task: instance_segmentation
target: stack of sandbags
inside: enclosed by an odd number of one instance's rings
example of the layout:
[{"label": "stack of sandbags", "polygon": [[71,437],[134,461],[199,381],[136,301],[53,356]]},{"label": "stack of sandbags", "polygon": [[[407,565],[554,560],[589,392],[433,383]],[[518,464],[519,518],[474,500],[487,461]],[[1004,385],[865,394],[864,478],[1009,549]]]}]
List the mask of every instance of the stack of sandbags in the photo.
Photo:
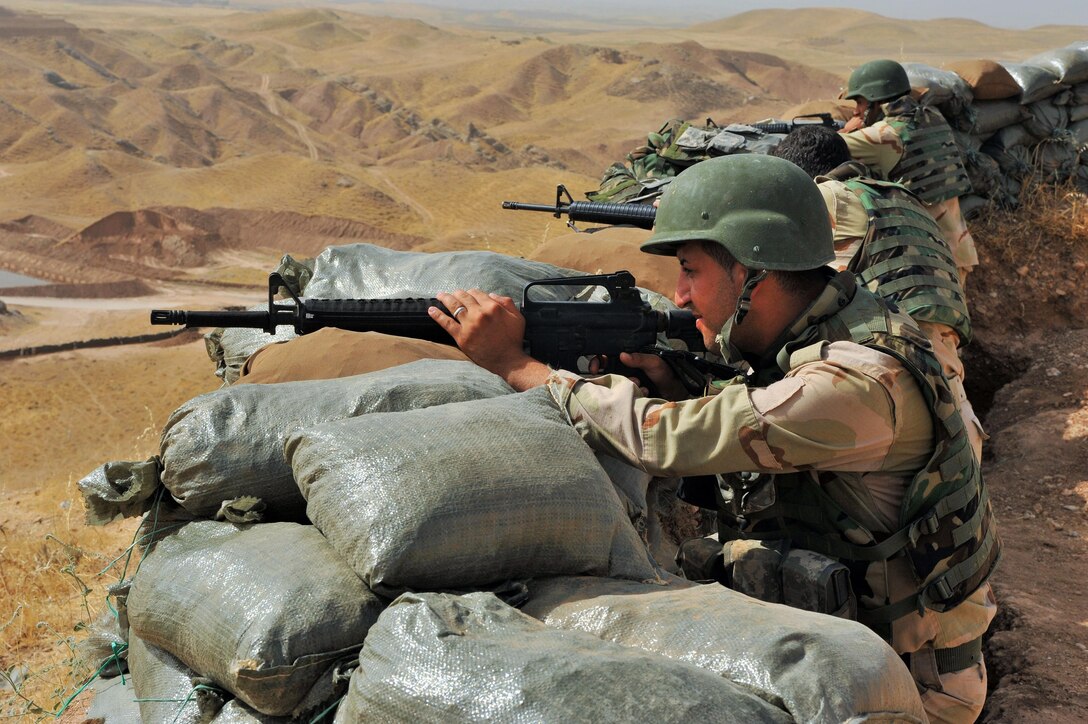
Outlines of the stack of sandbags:
[{"label": "stack of sandbags", "polygon": [[949,71],[964,81],[973,96],[973,101],[959,110],[949,105],[938,106],[959,133],[957,138],[975,193],[961,201],[967,215],[991,203],[1009,207],[1017,205],[1023,183],[1030,180],[1049,183],[1080,182],[1088,178],[1087,158],[1084,152],[1088,134],[1088,42],[1082,42],[1032,57],[1023,62],[997,62],[990,60],[964,61],[951,65]]},{"label": "stack of sandbags", "polygon": [[[437,293],[463,289],[476,288],[512,297],[520,302],[523,289],[528,282],[542,279],[576,276],[577,272],[548,264],[486,251],[428,253],[397,251],[365,243],[328,247],[311,262],[299,262],[286,256],[277,270],[284,277],[293,292],[303,298],[324,299],[386,299],[433,298]],[[293,328],[284,326],[273,335],[258,329],[234,328],[214,331],[205,336],[209,356],[216,365],[216,374],[227,384],[235,383],[248,357],[270,344],[291,340],[297,336]],[[569,300],[582,291],[582,287],[555,286],[539,289],[537,298]],[[249,308],[253,310],[267,310],[267,302]]]},{"label": "stack of sandbags", "polygon": [[[467,362],[423,360],[379,372],[342,379],[234,386],[194,398],[170,416],[157,458],[141,463],[106,463],[79,483],[95,523],[145,513],[137,541],[150,544],[136,574],[118,589],[115,607],[126,626],[110,641],[115,652],[125,640],[133,690],[147,721],[264,721],[331,711],[369,629],[389,597],[402,591],[489,588],[538,576],[589,574],[658,582],[663,574],[644,544],[650,476],[617,461],[599,459],[583,443],[544,388],[516,396],[503,380]],[[340,428],[335,423],[351,417],[368,424]]]}]

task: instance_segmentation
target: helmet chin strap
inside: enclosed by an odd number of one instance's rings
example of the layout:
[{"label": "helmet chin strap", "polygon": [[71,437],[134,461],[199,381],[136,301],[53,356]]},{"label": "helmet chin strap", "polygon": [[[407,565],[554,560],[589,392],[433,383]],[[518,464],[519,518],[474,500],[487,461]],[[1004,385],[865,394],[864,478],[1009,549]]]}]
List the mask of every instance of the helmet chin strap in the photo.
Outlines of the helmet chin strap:
[{"label": "helmet chin strap", "polygon": [[734,364],[743,360],[742,354],[732,342],[732,333],[734,328],[742,323],[750,310],[751,304],[751,296],[756,286],[768,276],[768,270],[756,270],[748,269],[743,287],[737,301],[735,312],[728,320],[717,338],[723,355],[728,363]]}]

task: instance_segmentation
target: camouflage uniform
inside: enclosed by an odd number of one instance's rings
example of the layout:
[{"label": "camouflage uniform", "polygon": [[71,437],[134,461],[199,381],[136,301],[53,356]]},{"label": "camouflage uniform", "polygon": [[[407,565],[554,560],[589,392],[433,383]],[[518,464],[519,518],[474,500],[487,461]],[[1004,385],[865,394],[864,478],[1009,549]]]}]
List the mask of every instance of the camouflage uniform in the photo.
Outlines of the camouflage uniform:
[{"label": "camouflage uniform", "polygon": [[[933,721],[971,721],[979,712],[985,697],[985,670],[980,657],[951,669],[938,651],[971,649],[989,625],[997,608],[984,581],[996,560],[998,549],[975,460],[967,445],[946,383],[915,325],[855,283],[851,274],[839,273],[789,331],[782,349],[773,351],[756,369],[755,385],[739,379],[715,383],[709,396],[678,402],[642,398],[630,380],[612,375],[587,380],[565,371],[553,372],[547,384],[579,433],[593,446],[658,476],[768,472],[779,497],[764,510],[751,511],[755,528],[768,523],[771,537],[787,537],[799,548],[827,545],[855,553],[857,548],[902,536],[905,510],[917,507],[914,499],[966,481],[964,489],[976,488],[981,529],[975,530],[979,564],[952,607],[915,605],[919,584],[909,556],[897,554],[881,560],[838,557],[850,566],[863,620],[867,614],[878,616],[887,602],[909,603],[884,610],[884,624],[870,622],[900,654],[910,654],[910,665]],[[763,529],[748,531],[742,517],[733,529],[728,512],[719,510],[719,536],[760,539]],[[894,332],[858,343],[865,334],[849,325],[859,319]],[[823,517],[816,528],[791,519],[790,508],[807,507]],[[922,565],[932,571],[951,571],[950,558]],[[925,551],[948,551],[940,541],[930,538]]]},{"label": "camouflage uniform", "polygon": [[[836,258],[833,267],[858,273],[871,272],[862,279],[869,289],[897,304],[913,318],[929,339],[960,406],[972,448],[980,461],[985,434],[964,390],[964,368],[957,349],[971,339],[970,323],[963,292],[952,266],[951,254],[926,210],[906,189],[898,185],[865,178],[857,164],[847,164],[828,175],[815,178],[831,217]],[[923,269],[910,267],[910,287],[881,287],[883,280],[875,271],[881,266],[887,278],[902,276],[902,268],[887,257],[889,253],[901,253],[898,260],[923,258]],[[895,252],[890,249],[863,253],[863,247],[882,238],[895,245]],[[918,249],[906,249],[913,241]]]},{"label": "camouflage uniform", "polygon": [[885,118],[869,126],[843,135],[853,158],[867,166],[876,177],[903,183],[920,197],[937,223],[952,252],[963,285],[970,270],[979,263],[976,248],[960,209],[959,196],[970,191],[970,184],[949,126],[937,110],[920,104],[908,95],[884,105]]}]

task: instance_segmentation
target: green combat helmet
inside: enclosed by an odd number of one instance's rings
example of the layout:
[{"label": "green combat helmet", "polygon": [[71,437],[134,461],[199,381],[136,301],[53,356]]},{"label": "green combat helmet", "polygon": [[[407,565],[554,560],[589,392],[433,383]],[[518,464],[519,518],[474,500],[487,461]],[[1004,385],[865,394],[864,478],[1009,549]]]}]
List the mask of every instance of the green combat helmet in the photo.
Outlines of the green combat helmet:
[{"label": "green combat helmet", "polygon": [[746,280],[736,302],[735,311],[718,335],[718,344],[727,363],[737,363],[743,358],[732,342],[733,328],[743,322],[750,308],[752,291],[772,271],[800,271],[818,268],[834,260],[833,236],[829,216],[821,194],[813,180],[799,167],[785,159],[757,154],[745,154],[709,159],[686,169],[665,190],[655,219],[654,234],[640,247],[644,252],[675,256],[678,246],[691,242],[708,242],[720,244],[747,270]]},{"label": "green combat helmet", "polygon": [[675,255],[678,246],[691,241],[710,241],[721,245],[744,266],[755,271],[767,270],[798,271],[818,268],[834,260],[833,238],[828,213],[821,194],[813,180],[795,164],[780,158],[755,154],[744,154],[709,159],[684,170],[665,190],[657,213],[653,235],[640,247],[645,252],[662,255]]},{"label": "green combat helmet", "polygon": [[845,98],[855,100],[860,97],[872,103],[877,103],[897,98],[910,92],[911,88],[908,76],[903,66],[894,60],[881,59],[865,63],[854,70],[849,78]]}]

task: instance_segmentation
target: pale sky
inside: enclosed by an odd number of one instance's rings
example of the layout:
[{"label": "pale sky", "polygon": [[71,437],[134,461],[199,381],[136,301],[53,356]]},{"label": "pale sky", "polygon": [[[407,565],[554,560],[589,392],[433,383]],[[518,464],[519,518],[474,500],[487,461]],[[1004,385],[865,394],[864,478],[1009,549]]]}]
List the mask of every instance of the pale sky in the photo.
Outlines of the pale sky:
[{"label": "pale sky", "polygon": [[554,13],[598,18],[608,15],[620,19],[627,15],[660,15],[667,25],[687,24],[718,19],[756,9],[818,7],[842,7],[864,10],[888,17],[907,19],[926,19],[956,17],[976,20],[995,27],[1021,29],[1051,24],[1088,26],[1088,0],[991,0],[984,2],[961,0],[904,0],[880,3],[845,0],[818,2],[799,0],[770,0],[766,3],[746,0],[548,0],[544,4],[538,0],[417,0],[418,4],[450,8],[489,10],[526,11],[536,16]]}]

